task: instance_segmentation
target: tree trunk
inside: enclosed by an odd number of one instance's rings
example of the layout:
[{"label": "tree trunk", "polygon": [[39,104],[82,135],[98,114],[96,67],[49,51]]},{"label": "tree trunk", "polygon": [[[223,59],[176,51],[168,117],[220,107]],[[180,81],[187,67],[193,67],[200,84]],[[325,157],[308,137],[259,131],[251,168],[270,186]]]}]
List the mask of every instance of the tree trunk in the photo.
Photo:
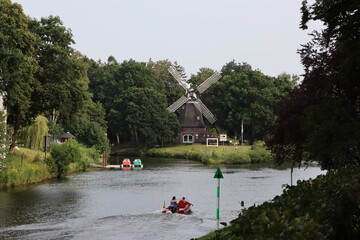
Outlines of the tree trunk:
[{"label": "tree trunk", "polygon": [[12,151],[14,148],[16,144],[16,140],[18,133],[18,132],[20,128],[20,115],[18,115],[16,122],[14,126],[14,131],[12,135],[10,147],[9,145],[9,151]]},{"label": "tree trunk", "polygon": [[120,145],[120,138],[118,132],[116,138],[117,136],[117,144]]},{"label": "tree trunk", "polygon": [[138,134],[135,128],[131,128],[133,129],[133,132],[135,140],[136,145],[138,146],[139,144]]}]

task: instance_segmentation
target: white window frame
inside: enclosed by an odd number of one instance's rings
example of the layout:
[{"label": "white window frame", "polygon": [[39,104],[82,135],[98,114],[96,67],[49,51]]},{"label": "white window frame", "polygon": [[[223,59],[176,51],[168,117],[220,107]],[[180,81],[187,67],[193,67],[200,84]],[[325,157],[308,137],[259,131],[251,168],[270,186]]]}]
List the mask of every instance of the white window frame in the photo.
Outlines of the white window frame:
[{"label": "white window frame", "polygon": [[[191,134],[184,134],[182,137],[182,142],[185,143],[193,143],[194,141],[194,136]],[[185,138],[187,138],[186,142],[185,139]],[[190,140],[191,138],[191,142]]]}]

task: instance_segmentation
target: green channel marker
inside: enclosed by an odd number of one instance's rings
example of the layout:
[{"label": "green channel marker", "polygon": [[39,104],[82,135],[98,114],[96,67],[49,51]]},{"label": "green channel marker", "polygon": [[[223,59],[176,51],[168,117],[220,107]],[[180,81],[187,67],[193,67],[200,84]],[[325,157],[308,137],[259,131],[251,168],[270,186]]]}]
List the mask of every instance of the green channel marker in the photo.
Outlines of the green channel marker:
[{"label": "green channel marker", "polygon": [[217,225],[217,229],[219,229],[220,217],[220,179],[223,178],[222,172],[221,172],[220,168],[217,168],[216,172],[215,173],[214,178],[217,178],[218,180],[217,192],[217,196],[218,202],[216,212]]}]

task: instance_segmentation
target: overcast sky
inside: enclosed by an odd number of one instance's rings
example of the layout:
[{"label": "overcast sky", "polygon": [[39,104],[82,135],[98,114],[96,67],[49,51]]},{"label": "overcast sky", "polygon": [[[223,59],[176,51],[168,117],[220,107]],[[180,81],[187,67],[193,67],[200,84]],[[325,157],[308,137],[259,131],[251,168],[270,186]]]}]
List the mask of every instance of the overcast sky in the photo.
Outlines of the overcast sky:
[{"label": "overcast sky", "polygon": [[131,59],[138,61],[148,61],[151,57],[153,61],[168,59],[172,61],[176,61],[185,68],[187,75],[194,74],[202,67],[206,67],[219,71],[223,65],[233,60],[237,62],[246,62],[254,68],[259,70],[268,75],[275,76],[283,72],[301,75],[303,70],[297,50],[310,39],[308,35],[310,31],[303,31],[299,29],[301,0],[11,0],[21,4],[26,15],[39,19],[50,15],[59,16],[67,28],[71,29],[76,43],[73,47],[91,59],[106,61],[110,55],[114,56],[118,62]]}]

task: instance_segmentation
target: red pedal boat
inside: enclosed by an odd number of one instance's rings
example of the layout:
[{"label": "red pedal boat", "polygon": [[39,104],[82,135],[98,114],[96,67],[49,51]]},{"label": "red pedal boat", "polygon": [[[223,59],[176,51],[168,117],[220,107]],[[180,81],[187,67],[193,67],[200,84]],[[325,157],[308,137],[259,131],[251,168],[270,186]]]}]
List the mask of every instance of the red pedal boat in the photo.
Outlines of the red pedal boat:
[{"label": "red pedal boat", "polygon": [[122,170],[131,170],[132,166],[130,159],[126,159],[128,158],[124,159],[121,165],[120,165]]},{"label": "red pedal boat", "polygon": [[185,214],[190,214],[191,212],[191,204],[189,203],[184,206],[186,207],[181,207],[176,209],[174,206],[170,206],[162,210],[164,211],[161,212],[165,213],[172,212],[170,213]]}]

